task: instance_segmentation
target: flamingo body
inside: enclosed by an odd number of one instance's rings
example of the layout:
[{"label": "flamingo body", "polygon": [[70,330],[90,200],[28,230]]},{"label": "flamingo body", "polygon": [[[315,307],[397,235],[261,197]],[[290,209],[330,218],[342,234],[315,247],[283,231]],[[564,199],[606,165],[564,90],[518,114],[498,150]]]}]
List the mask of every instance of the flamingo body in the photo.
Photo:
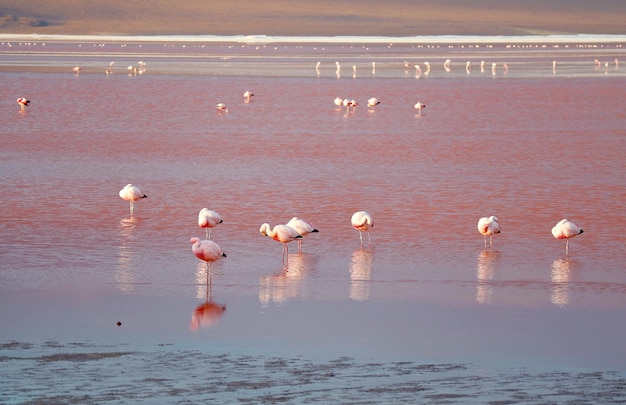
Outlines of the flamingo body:
[{"label": "flamingo body", "polygon": [[368,100],[367,105],[369,108],[373,108],[377,105],[381,103],[380,102],[377,98],[373,97]]},{"label": "flamingo body", "polygon": [[225,104],[223,103],[219,103],[216,105],[216,109],[219,111],[217,112],[228,112],[228,110]]},{"label": "flamingo body", "polygon": [[[310,233],[316,233],[320,231],[315,228],[312,224],[297,217],[293,217],[286,225],[294,229],[297,233],[303,237]],[[302,248],[302,238],[298,238],[298,247],[300,251]]]},{"label": "flamingo body", "polygon": [[143,194],[138,187],[131,184],[127,184],[119,193],[120,198],[126,201],[129,201],[130,205],[130,213],[132,217],[134,208],[133,202],[143,198],[147,198],[147,195]]},{"label": "flamingo body", "polygon": [[197,258],[206,262],[209,263],[215,262],[223,257],[227,257],[220,246],[216,243],[210,240],[201,240],[196,237],[189,239],[192,244],[192,251]]},{"label": "flamingo body", "polygon": [[24,97],[21,97],[16,100],[19,105],[20,105],[21,111],[24,111],[26,106],[29,106],[30,102],[31,101]]},{"label": "flamingo body", "polygon": [[566,239],[566,255],[568,255],[569,245],[569,239],[583,233],[583,229],[574,223],[566,219],[561,219],[552,229],[552,235],[557,239]]},{"label": "flamingo body", "polygon": [[418,112],[419,115],[421,115],[421,110],[424,108],[426,108],[426,105],[419,101],[414,105],[414,107]]},{"label": "flamingo body", "polygon": [[352,215],[351,219],[351,223],[354,229],[360,232],[359,233],[361,243],[361,247],[363,243],[362,240],[362,233],[367,231],[368,237],[368,246],[371,241],[369,231],[374,225],[373,219],[371,215],[365,211],[357,211]]},{"label": "flamingo body", "polygon": [[245,91],[243,95],[244,98],[246,103],[250,102],[252,96],[254,96],[254,94],[249,91]]},{"label": "flamingo body", "polygon": [[259,231],[262,235],[271,237],[274,240],[283,243],[283,255],[286,255],[288,252],[288,248],[287,243],[294,241],[303,237],[294,229],[289,226],[285,225],[277,225],[273,228],[267,223],[263,223]]},{"label": "flamingo body", "polygon": [[198,224],[200,228],[204,228],[206,231],[206,238],[211,240],[211,229],[223,222],[220,216],[217,212],[204,208],[200,210],[198,217]]},{"label": "flamingo body", "polygon": [[493,235],[501,233],[501,227],[498,218],[494,216],[484,217],[479,219],[477,226],[478,230],[485,238],[485,248],[487,244],[487,237],[489,237],[489,241],[492,248],[492,237]]}]

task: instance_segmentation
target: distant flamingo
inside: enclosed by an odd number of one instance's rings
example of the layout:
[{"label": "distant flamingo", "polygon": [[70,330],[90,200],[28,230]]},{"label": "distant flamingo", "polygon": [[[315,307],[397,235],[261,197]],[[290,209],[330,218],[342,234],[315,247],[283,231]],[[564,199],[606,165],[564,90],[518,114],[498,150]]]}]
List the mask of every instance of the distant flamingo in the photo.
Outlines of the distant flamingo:
[{"label": "distant flamingo", "polygon": [[75,66],[74,68],[73,66],[73,71],[78,75],[80,72],[81,68],[79,66]]},{"label": "distant flamingo", "polygon": [[444,62],[443,66],[446,72],[450,72],[451,68],[450,70],[450,65],[451,61],[452,60],[448,59]]},{"label": "distant flamingo", "polygon": [[217,212],[204,208],[200,210],[198,218],[198,224],[200,228],[204,228],[206,232],[206,239],[211,239],[211,229],[223,222],[220,216]]},{"label": "distant flamingo", "polygon": [[127,184],[121,191],[120,189],[119,195],[124,201],[129,201],[130,205],[130,213],[131,217],[133,216],[134,206],[133,202],[143,198],[147,198],[147,195],[143,194],[138,187],[131,184]]},{"label": "distant flamingo", "polygon": [[425,61],[427,62],[424,62],[425,67],[426,65],[426,71],[425,69],[424,75],[429,75],[431,67],[430,66],[429,62]]},{"label": "distant flamingo", "polygon": [[338,97],[337,96],[334,100],[334,104],[338,107],[341,108],[343,105],[344,100],[342,98]]},{"label": "distant flamingo", "polygon": [[[297,233],[303,237],[310,233],[316,233],[320,231],[314,227],[312,224],[297,217],[293,217],[286,225],[294,229]],[[298,250],[301,251],[302,249],[302,244],[303,238],[298,238]]]},{"label": "distant flamingo", "polygon": [[568,255],[569,243],[569,239],[574,237],[585,232],[579,226],[572,222],[566,219],[563,219],[555,225],[552,229],[552,235],[557,239],[566,239],[566,256]]},{"label": "distant flamingo", "polygon": [[209,276],[209,270],[210,264],[222,258],[223,257],[227,257],[220,246],[216,243],[210,240],[201,240],[196,237],[189,239],[192,244],[192,251],[197,258],[206,262],[207,264],[207,276]]},{"label": "distant flamingo", "polygon": [[274,240],[283,243],[283,259],[287,257],[288,253],[288,243],[293,241],[302,237],[296,230],[286,225],[277,225],[272,229],[268,223],[264,223],[260,228],[260,233],[264,236],[269,236]]},{"label": "distant flamingo", "polygon": [[418,115],[421,115],[421,110],[427,106],[419,101],[414,105],[414,108],[418,111]]},{"label": "distant flamingo", "polygon": [[485,240],[485,250],[487,247],[487,237],[489,237],[489,243],[491,248],[493,249],[492,239],[492,235],[501,233],[501,227],[498,218],[494,216],[484,217],[479,219],[477,226],[479,232],[484,236]]},{"label": "distant flamingo", "polygon": [[16,100],[19,105],[20,105],[21,111],[25,111],[25,107],[28,106],[29,106],[30,102],[31,101],[24,97],[21,97]]},{"label": "distant flamingo", "polygon": [[351,223],[354,229],[358,230],[359,232],[361,247],[363,246],[363,242],[362,233],[367,231],[368,239],[368,246],[370,245],[371,241],[369,230],[371,228],[374,226],[373,219],[371,215],[365,211],[357,211],[352,215],[351,219]]},{"label": "distant flamingo", "polygon": [[377,98],[373,97],[368,100],[367,105],[368,107],[373,109],[376,105],[380,104],[380,102]]},{"label": "distant flamingo", "polygon": [[247,103],[251,102],[250,101],[252,96],[254,96],[254,94],[249,91],[247,91],[243,93],[244,101]]},{"label": "distant flamingo", "polygon": [[219,111],[217,112],[228,112],[228,110],[225,104],[223,103],[219,103],[216,105],[216,109]]}]

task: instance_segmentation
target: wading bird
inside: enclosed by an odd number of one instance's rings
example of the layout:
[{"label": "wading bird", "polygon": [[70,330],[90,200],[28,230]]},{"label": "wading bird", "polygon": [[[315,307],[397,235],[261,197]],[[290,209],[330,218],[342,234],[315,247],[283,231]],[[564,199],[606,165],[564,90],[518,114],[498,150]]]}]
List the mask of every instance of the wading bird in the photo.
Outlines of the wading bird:
[{"label": "wading bird", "polygon": [[198,217],[198,224],[200,228],[204,228],[206,232],[206,239],[211,239],[211,229],[219,224],[224,222],[223,221],[218,213],[207,208],[204,208],[200,210]]},{"label": "wading bird", "polygon": [[585,232],[579,226],[572,222],[566,219],[561,219],[552,229],[552,235],[557,239],[566,239],[566,256],[568,255],[569,243],[569,239],[574,237]]},{"label": "wading bird", "polygon": [[147,198],[147,195],[143,194],[138,187],[131,184],[127,184],[119,193],[120,198],[126,201],[129,201],[130,205],[130,214],[132,218],[134,209],[134,201],[138,201],[138,200],[143,198]]},{"label": "wading bird", "polygon": [[374,226],[373,219],[371,215],[365,211],[357,211],[352,215],[351,219],[351,223],[354,229],[355,229],[359,232],[361,247],[363,246],[363,240],[362,236],[363,232],[367,232],[368,238],[368,246],[370,245],[371,239],[369,229]]},{"label": "wading bird", "polygon": [[498,218],[494,216],[484,217],[479,219],[477,226],[479,232],[484,236],[485,240],[485,250],[487,247],[487,237],[489,237],[489,243],[491,248],[493,249],[492,239],[493,235],[501,233],[501,227]]},{"label": "wading bird", "polygon": [[[294,229],[297,233],[303,237],[310,233],[316,233],[320,231],[314,227],[312,224],[297,217],[293,217],[286,225]],[[302,249],[302,244],[303,238],[298,238],[298,250],[301,251]]]}]

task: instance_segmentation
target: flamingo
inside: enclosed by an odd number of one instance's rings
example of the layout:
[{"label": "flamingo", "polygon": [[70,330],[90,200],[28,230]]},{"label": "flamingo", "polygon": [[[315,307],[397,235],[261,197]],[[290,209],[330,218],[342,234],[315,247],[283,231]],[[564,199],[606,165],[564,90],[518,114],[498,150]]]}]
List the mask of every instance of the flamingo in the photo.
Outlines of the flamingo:
[{"label": "flamingo", "polygon": [[351,223],[354,228],[359,231],[361,246],[363,246],[363,242],[362,233],[367,231],[368,237],[368,247],[371,242],[371,238],[368,230],[374,226],[373,219],[371,215],[365,211],[357,211],[352,215],[351,219]]},{"label": "flamingo", "polygon": [[487,247],[487,237],[489,237],[489,243],[491,248],[493,249],[492,239],[492,235],[501,233],[501,227],[498,218],[494,216],[488,217],[483,217],[479,219],[477,226],[478,230],[485,238],[485,250]]},{"label": "flamingo", "polygon": [[427,62],[424,62],[425,67],[426,65],[426,71],[425,69],[424,75],[429,75],[430,71],[430,66],[429,62],[425,61]]},{"label": "flamingo", "polygon": [[414,105],[414,108],[418,111],[418,115],[421,115],[421,110],[427,106],[419,101]]},{"label": "flamingo", "polygon": [[334,104],[339,108],[341,108],[343,105],[344,100],[342,98],[338,97],[337,96],[334,100]]},{"label": "flamingo", "polygon": [[25,111],[25,107],[28,106],[29,106],[30,102],[31,101],[24,97],[21,97],[16,100],[19,105],[20,105],[21,111]]},{"label": "flamingo", "polygon": [[264,223],[260,228],[260,233],[264,236],[269,236],[274,240],[283,243],[283,258],[287,257],[288,253],[288,243],[292,241],[303,237],[294,229],[289,226],[285,225],[277,225],[272,229],[268,223]]},{"label": "flamingo", "polygon": [[75,66],[74,68],[73,66],[73,70],[77,76],[80,72],[81,68],[79,66]]},{"label": "flamingo", "polygon": [[[351,107],[353,108],[353,112],[356,112],[356,106],[359,104],[353,99],[347,103],[347,106],[348,108]],[[345,103],[345,100],[344,101]]]},{"label": "flamingo", "polygon": [[583,233],[583,229],[574,223],[566,219],[561,219],[552,229],[552,235],[557,239],[566,239],[566,257],[568,254],[569,239]]},{"label": "flamingo", "polygon": [[220,216],[217,212],[204,208],[200,210],[198,218],[198,224],[200,228],[205,228],[206,232],[206,239],[211,240],[211,228],[213,228],[219,224],[224,222],[223,221]]},{"label": "flamingo", "polygon": [[[294,229],[297,233],[303,237],[310,233],[316,233],[320,231],[314,227],[312,224],[297,217],[293,217],[286,225]],[[298,238],[298,250],[301,251],[302,249],[302,242],[303,238]]]},{"label": "flamingo", "polygon": [[450,64],[451,60],[449,59],[448,59],[444,62],[443,66],[446,72],[450,72]]},{"label": "flamingo", "polygon": [[216,105],[216,109],[219,111],[217,112],[228,112],[228,110],[225,104],[223,103],[219,103]]},{"label": "flamingo", "polygon": [[380,104],[380,102],[377,98],[373,97],[374,98],[370,98],[367,102],[367,105],[368,107],[373,109],[376,105]]},{"label": "flamingo", "polygon": [[121,191],[120,189],[119,195],[124,201],[129,201],[130,205],[130,213],[131,217],[133,216],[134,206],[133,202],[143,198],[147,198],[147,195],[143,194],[138,187],[131,184],[127,184]]},{"label": "flamingo", "polygon": [[251,99],[252,95],[253,96],[255,95],[249,91],[245,91],[243,95],[244,98],[246,103],[249,103]]},{"label": "flamingo", "polygon": [[209,270],[210,264],[222,258],[223,257],[227,257],[220,246],[216,243],[210,240],[201,240],[197,237],[193,237],[189,240],[192,244],[192,251],[197,258],[206,262],[207,264],[207,275],[209,274]]}]

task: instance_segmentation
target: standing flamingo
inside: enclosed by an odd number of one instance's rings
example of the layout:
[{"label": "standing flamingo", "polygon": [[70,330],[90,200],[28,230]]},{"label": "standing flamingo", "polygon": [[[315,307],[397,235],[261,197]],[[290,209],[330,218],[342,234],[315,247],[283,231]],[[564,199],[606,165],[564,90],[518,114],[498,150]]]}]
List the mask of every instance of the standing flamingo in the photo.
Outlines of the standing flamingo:
[{"label": "standing flamingo", "polygon": [[421,110],[427,106],[419,101],[414,105],[414,108],[418,111],[418,115],[422,116],[421,115]]},{"label": "standing flamingo", "polygon": [[563,219],[555,225],[552,229],[552,235],[557,239],[566,239],[566,256],[568,256],[569,239],[583,233],[583,229],[574,223],[566,219]]},{"label": "standing flamingo", "polygon": [[224,222],[223,221],[220,216],[217,212],[211,210],[204,208],[200,210],[198,218],[198,224],[200,228],[205,228],[206,234],[206,239],[211,239],[211,228],[213,228],[219,224]]},{"label": "standing flamingo", "polygon": [[268,223],[264,223],[260,228],[260,233],[264,236],[269,236],[274,240],[283,243],[283,259],[287,258],[288,252],[288,243],[294,240],[298,239],[302,237],[296,230],[286,225],[277,225],[272,229]]},{"label": "standing flamingo", "polygon": [[485,240],[485,250],[487,247],[487,237],[489,237],[489,243],[491,248],[493,249],[492,239],[492,235],[501,233],[501,227],[498,218],[494,216],[484,217],[479,219],[477,226],[479,232],[484,236]]},{"label": "standing flamingo", "polygon": [[351,219],[351,223],[354,228],[359,231],[361,246],[363,246],[363,242],[362,233],[367,231],[368,239],[368,246],[370,245],[371,241],[369,230],[371,228],[374,226],[373,219],[371,215],[365,211],[357,211],[352,215]]},{"label": "standing flamingo", "polygon": [[370,98],[367,102],[367,106],[372,109],[377,105],[381,103],[380,102],[377,98],[373,97],[374,98]]},{"label": "standing flamingo", "polygon": [[251,97],[255,95],[249,91],[245,91],[243,95],[245,103],[249,103],[251,101]]},{"label": "standing flamingo", "polygon": [[[297,233],[303,237],[310,233],[316,233],[320,231],[314,227],[312,224],[297,217],[293,217],[286,225],[294,229]],[[302,249],[302,244],[303,238],[298,238],[298,250],[301,251]]]},{"label": "standing flamingo", "polygon": [[28,106],[29,106],[30,102],[31,101],[24,97],[21,97],[16,100],[19,105],[20,105],[21,111],[25,111],[25,107]]},{"label": "standing flamingo", "polygon": [[343,106],[344,100],[342,98],[338,97],[337,96],[334,100],[334,104],[339,108],[341,108]]},{"label": "standing flamingo", "polygon": [[201,240],[197,237],[193,237],[189,240],[192,244],[192,251],[197,258],[206,262],[207,264],[207,276],[209,276],[209,270],[210,264],[223,257],[227,257],[220,246],[216,243],[210,240]]},{"label": "standing flamingo", "polygon": [[217,108],[218,112],[223,112],[227,113],[229,111],[224,103],[219,103],[216,106],[216,110]]},{"label": "standing flamingo", "polygon": [[143,194],[138,187],[131,184],[127,184],[121,191],[120,189],[119,195],[124,201],[129,201],[130,205],[130,213],[131,217],[133,216],[134,206],[133,202],[143,198],[147,198],[147,195]]}]

